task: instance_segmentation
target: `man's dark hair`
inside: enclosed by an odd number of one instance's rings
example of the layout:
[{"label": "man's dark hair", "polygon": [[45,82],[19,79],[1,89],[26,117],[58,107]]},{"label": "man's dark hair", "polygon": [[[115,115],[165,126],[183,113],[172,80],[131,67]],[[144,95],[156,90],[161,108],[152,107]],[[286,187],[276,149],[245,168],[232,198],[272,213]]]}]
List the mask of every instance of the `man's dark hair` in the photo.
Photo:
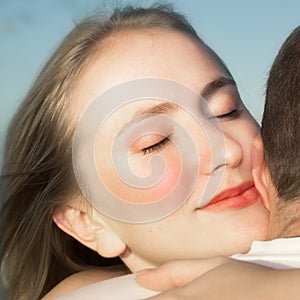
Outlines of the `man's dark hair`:
[{"label": "man's dark hair", "polygon": [[267,84],[265,108],[262,123],[262,134],[265,150],[265,157],[266,163],[270,171],[272,181],[277,191],[278,197],[282,200],[288,202],[300,199],[300,102],[300,25],[290,34],[282,46],[271,68]]}]

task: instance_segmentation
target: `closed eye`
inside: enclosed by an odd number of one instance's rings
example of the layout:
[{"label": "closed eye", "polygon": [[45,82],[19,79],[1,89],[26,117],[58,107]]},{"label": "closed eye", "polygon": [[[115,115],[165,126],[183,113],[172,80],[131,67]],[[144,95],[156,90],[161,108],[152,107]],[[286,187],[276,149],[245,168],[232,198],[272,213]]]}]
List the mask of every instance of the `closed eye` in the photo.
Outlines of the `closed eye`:
[{"label": "closed eye", "polygon": [[212,118],[224,119],[228,119],[229,120],[238,118],[241,115],[242,111],[243,110],[234,109],[233,110],[227,113],[213,117]]},{"label": "closed eye", "polygon": [[150,154],[151,153],[162,149],[170,140],[170,138],[168,137],[163,138],[161,141],[160,141],[152,145],[142,149],[144,155]]}]

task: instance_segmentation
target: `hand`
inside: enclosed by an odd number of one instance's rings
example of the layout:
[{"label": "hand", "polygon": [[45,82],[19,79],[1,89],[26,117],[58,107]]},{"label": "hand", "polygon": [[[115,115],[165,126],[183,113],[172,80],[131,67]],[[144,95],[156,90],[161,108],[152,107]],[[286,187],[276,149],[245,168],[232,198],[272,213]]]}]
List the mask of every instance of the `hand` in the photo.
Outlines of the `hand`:
[{"label": "hand", "polygon": [[216,257],[216,258],[204,260],[183,260],[173,261],[165,264],[156,269],[145,270],[137,274],[136,276],[138,283],[145,287],[149,289],[161,291],[165,291],[176,287],[180,287],[185,285],[206,272],[219,266],[231,261],[231,259],[224,257]]},{"label": "hand", "polygon": [[[293,300],[299,299],[300,289],[299,281],[300,273],[300,269],[282,270],[277,270],[250,263],[233,260],[227,260],[229,261],[211,270],[184,286],[171,289],[162,293],[157,296],[149,298],[148,300],[202,300],[221,300],[255,300],[259,299],[266,300],[279,300],[286,299]],[[145,277],[148,273],[140,274]]]}]

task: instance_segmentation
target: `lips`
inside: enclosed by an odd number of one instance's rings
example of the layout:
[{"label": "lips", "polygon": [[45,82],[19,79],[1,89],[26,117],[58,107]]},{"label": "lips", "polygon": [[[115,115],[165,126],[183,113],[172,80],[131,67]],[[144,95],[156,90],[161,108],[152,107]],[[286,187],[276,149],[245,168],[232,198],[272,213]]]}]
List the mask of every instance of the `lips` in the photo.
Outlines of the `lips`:
[{"label": "lips", "polygon": [[201,209],[214,210],[221,210],[240,209],[248,206],[253,204],[259,200],[259,194],[252,181],[249,182],[245,182],[233,188],[228,189],[222,192],[217,195],[204,207]]}]

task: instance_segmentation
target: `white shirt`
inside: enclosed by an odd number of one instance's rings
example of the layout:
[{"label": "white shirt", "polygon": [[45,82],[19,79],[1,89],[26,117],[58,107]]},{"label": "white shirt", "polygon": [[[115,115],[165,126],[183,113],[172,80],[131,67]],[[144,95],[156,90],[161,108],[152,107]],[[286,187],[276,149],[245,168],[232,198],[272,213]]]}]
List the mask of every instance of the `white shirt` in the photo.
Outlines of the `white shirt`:
[{"label": "white shirt", "polygon": [[277,269],[287,269],[300,268],[300,237],[296,237],[292,238],[281,238],[269,241],[256,241],[252,243],[251,250],[246,254],[241,254],[233,255],[232,258],[235,259],[254,263]]}]

